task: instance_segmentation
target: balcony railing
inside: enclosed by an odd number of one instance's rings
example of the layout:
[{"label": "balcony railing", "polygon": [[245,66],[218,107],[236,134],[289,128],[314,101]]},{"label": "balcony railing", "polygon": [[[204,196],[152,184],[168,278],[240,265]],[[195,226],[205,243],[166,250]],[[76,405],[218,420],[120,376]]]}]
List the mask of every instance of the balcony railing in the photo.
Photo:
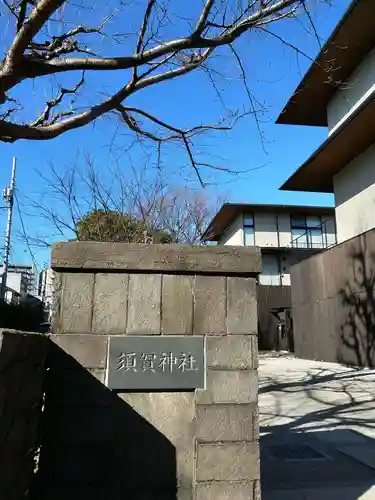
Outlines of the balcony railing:
[{"label": "balcony railing", "polygon": [[334,233],[327,231],[328,225],[335,228],[334,218],[330,218],[320,225],[313,228],[309,228],[307,231],[291,241],[291,245],[293,248],[306,249],[327,249],[332,247],[337,244],[337,239],[336,230]]}]

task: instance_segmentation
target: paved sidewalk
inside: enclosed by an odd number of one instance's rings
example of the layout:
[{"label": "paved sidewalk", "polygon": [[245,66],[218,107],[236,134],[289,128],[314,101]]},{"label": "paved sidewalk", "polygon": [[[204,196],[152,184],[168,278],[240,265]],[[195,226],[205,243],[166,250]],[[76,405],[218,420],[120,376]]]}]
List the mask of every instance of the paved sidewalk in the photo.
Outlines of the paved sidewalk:
[{"label": "paved sidewalk", "polygon": [[271,353],[260,355],[260,391],[259,400],[260,410],[261,446],[262,500],[375,500],[375,370],[366,369],[358,370],[335,364],[301,360],[285,354]]}]

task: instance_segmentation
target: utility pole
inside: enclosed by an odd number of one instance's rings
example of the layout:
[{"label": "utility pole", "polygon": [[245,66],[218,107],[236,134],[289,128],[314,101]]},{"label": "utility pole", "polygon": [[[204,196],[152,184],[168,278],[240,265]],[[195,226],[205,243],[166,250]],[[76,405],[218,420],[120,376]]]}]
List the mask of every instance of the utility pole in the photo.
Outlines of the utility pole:
[{"label": "utility pole", "polygon": [[11,179],[11,183],[9,187],[3,189],[3,198],[6,203],[8,211],[7,223],[6,232],[4,252],[3,259],[3,270],[1,282],[0,297],[1,301],[4,301],[5,295],[6,286],[8,270],[11,239],[11,230],[12,224],[13,208],[15,185],[16,163],[16,159],[14,156],[13,161]]}]

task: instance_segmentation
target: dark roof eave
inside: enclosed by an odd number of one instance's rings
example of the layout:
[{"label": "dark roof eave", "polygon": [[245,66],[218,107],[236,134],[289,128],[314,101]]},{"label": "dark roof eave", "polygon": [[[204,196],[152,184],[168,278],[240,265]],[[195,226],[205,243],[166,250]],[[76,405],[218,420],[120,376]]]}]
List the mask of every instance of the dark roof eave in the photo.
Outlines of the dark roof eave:
[{"label": "dark roof eave", "polygon": [[281,190],[311,192],[330,193],[334,192],[333,180],[335,175],[339,173],[342,169],[374,143],[375,143],[375,128],[373,125],[373,118],[375,115],[375,91],[342,123],[340,127],[333,132],[326,140],[287,180],[280,188]]},{"label": "dark roof eave", "polygon": [[308,70],[295,91],[276,120],[276,124],[285,124],[319,126],[327,126],[327,106],[340,85],[345,82],[362,60],[375,47],[375,32],[373,22],[373,16],[374,4],[373,0],[354,0],[350,5],[333,32]]}]

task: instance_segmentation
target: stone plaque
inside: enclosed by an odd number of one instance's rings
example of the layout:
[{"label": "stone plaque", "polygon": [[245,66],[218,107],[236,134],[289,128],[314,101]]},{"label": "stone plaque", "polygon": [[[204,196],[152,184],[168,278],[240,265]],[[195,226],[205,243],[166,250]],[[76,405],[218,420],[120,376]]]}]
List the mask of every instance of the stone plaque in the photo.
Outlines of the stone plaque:
[{"label": "stone plaque", "polygon": [[203,337],[174,337],[170,335],[157,337],[144,336],[130,337],[110,337],[107,382],[109,388],[117,391],[150,390],[193,390],[198,388],[205,389],[205,346]]}]

